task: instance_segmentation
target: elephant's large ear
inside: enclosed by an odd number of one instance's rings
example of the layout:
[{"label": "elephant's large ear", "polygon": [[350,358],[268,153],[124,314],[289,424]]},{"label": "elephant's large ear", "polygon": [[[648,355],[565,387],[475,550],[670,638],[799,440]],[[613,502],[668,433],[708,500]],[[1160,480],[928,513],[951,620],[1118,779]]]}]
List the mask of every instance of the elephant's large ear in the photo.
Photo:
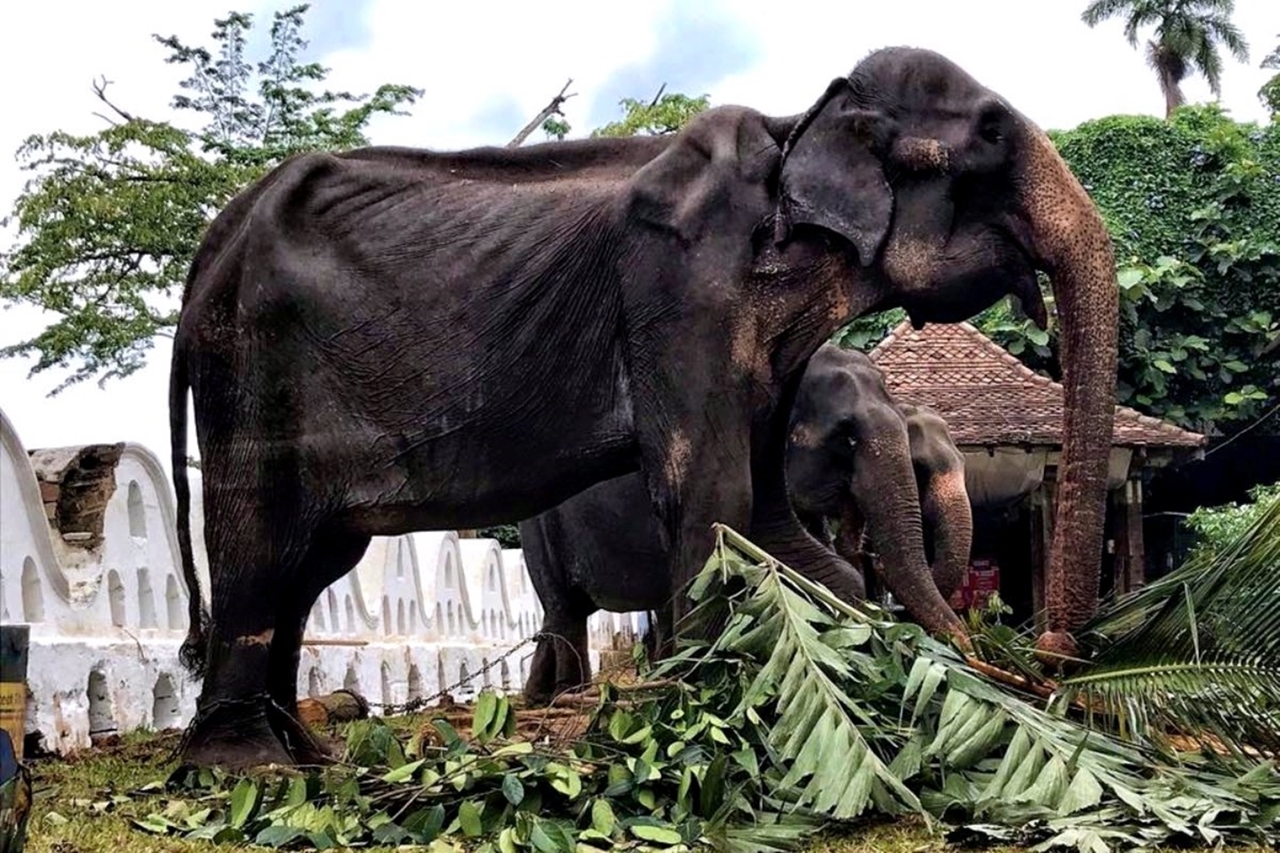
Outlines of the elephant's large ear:
[{"label": "elephant's large ear", "polygon": [[779,210],[775,235],[779,242],[785,240],[794,224],[811,224],[831,231],[852,242],[864,267],[873,262],[889,230],[894,200],[883,171],[880,152],[888,150],[889,122],[878,113],[857,107],[851,85],[845,77],[832,81],[822,98],[799,121],[784,146],[779,191]]}]

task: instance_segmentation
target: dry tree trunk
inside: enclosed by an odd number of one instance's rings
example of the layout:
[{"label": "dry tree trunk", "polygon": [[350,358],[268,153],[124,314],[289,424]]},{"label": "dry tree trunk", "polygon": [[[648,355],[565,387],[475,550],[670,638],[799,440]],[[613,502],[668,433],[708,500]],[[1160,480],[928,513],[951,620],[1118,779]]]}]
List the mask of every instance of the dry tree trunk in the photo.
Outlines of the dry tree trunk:
[{"label": "dry tree trunk", "polygon": [[570,98],[576,95],[576,93],[565,94],[572,83],[572,78],[570,78],[560,92],[540,111],[538,115],[522,128],[509,143],[507,147],[513,148],[518,147],[539,127],[549,118],[554,115],[564,116],[560,107]]}]

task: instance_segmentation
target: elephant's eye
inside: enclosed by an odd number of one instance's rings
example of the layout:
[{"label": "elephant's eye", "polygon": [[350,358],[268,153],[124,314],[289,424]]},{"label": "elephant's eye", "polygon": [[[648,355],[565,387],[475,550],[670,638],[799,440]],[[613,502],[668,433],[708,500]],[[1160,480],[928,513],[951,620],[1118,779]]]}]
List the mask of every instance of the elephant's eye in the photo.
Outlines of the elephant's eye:
[{"label": "elephant's eye", "polygon": [[980,112],[978,120],[978,133],[981,139],[990,144],[995,145],[1003,141],[1004,137],[1004,128],[1007,117],[1007,110],[1000,103],[988,103]]}]

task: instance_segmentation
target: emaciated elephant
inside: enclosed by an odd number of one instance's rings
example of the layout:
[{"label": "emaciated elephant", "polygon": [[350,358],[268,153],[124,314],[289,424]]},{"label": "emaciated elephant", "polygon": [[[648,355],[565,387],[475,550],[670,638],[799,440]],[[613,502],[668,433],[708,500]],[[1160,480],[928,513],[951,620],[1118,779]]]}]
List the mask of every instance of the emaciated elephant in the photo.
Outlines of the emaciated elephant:
[{"label": "emaciated elephant", "polygon": [[[603,480],[640,470],[668,543],[673,581],[682,585],[706,562],[714,521],[743,530],[763,547],[843,595],[855,589],[857,573],[802,529],[786,496],[784,459],[790,408],[806,362],[837,327],[866,312],[901,305],[916,322],[965,319],[1011,291],[1044,321],[1035,271],[1044,269],[1055,283],[1066,379],[1066,440],[1050,569],[1050,645],[1069,644],[1067,632],[1096,607],[1106,469],[1114,400],[1117,300],[1112,244],[1096,208],[1041,130],[950,61],[932,52],[898,48],[876,51],[831,84],[804,115],[773,117],[736,105],[707,110],[671,136],[586,140],[451,152],[385,147],[293,156],[233,199],[212,222],[191,264],[174,341],[169,406],[181,552],[189,589],[198,589],[187,525],[186,396],[192,394],[203,473],[211,610],[205,615],[195,592],[183,660],[204,682],[181,755],[187,765],[325,761],[327,755],[295,717],[297,671],[305,619],[317,594],[356,565],[372,536],[486,525],[532,516]],[[924,571],[901,594],[931,631],[964,631]]]},{"label": "emaciated elephant", "polygon": [[[967,567],[972,536],[972,516],[964,481],[964,462],[941,418],[929,409],[895,402],[886,389],[883,374],[866,355],[826,344],[809,360],[792,411],[785,465],[790,497],[800,519],[817,539],[828,544],[827,519],[840,522],[834,548],[856,568],[864,563],[864,537],[878,553],[883,582],[892,592],[900,588],[898,578],[930,573],[944,600],[959,584]],[[668,651],[674,634],[670,606],[676,594],[667,571],[671,559],[663,544],[660,522],[650,509],[643,475],[636,473],[605,481],[519,525],[527,570],[542,604],[545,616],[524,695],[535,704],[589,682],[587,619],[596,610],[655,612],[651,650],[660,657]]]}]

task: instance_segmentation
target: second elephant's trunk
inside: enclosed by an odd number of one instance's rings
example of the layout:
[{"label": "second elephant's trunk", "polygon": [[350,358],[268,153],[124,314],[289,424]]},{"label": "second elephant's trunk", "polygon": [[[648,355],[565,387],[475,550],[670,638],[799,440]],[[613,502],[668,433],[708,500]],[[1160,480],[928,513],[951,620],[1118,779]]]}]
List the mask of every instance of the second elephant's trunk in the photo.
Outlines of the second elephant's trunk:
[{"label": "second elephant's trunk", "polygon": [[926,533],[932,544],[932,574],[941,596],[946,600],[961,586],[969,563],[973,533],[972,511],[966,489],[963,468],[935,474],[928,479],[921,494],[921,507]]},{"label": "second elephant's trunk", "polygon": [[948,633],[961,638],[967,637],[963,623],[950,607],[934,582],[925,554],[920,498],[908,451],[905,426],[899,423],[896,431],[887,426],[875,430],[872,437],[860,443],[852,492],[865,521],[867,534],[874,544],[880,567],[880,580],[921,626],[932,633]]}]

